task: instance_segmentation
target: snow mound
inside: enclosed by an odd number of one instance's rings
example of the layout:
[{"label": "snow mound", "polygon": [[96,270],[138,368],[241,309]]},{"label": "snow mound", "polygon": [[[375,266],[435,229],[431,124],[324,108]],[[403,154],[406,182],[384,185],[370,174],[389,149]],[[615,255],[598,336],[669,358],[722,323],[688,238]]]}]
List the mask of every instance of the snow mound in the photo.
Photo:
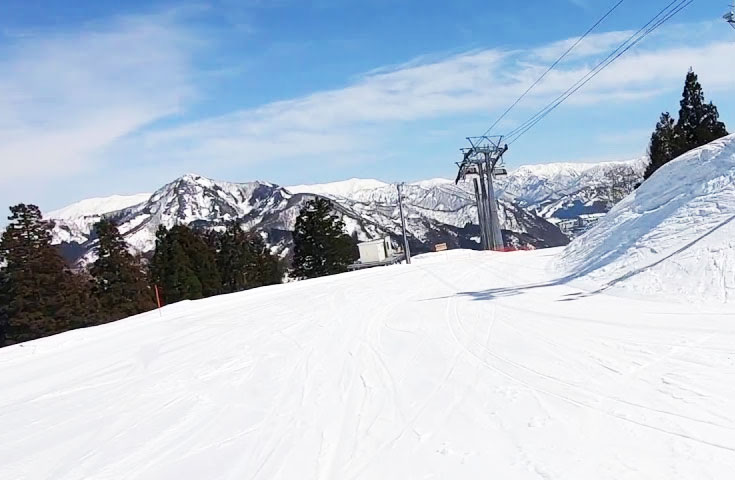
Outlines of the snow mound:
[{"label": "snow mound", "polygon": [[83,200],[54,211],[45,213],[45,217],[54,219],[65,220],[88,216],[99,216],[120,210],[140,204],[146,201],[151,197],[151,193],[142,193],[131,195],[115,195],[107,197],[93,198]]},{"label": "snow mound", "polygon": [[638,189],[613,208],[596,226],[566,248],[556,265],[567,274],[586,279],[605,287],[621,287],[644,295],[658,295],[681,301],[708,301],[735,302],[735,135],[731,135],[679,157],[659,170]]}]

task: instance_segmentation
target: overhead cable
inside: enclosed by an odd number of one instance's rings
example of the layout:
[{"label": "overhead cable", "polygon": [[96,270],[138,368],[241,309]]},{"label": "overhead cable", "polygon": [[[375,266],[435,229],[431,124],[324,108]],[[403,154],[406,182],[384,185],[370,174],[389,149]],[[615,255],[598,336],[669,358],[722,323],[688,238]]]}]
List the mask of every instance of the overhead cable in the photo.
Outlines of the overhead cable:
[{"label": "overhead cable", "polygon": [[549,66],[547,70],[526,89],[500,116],[485,132],[482,136],[488,135],[497,124],[516,106],[524,99],[531,90],[535,87],[566,57],[593,31],[608,17],[622,4],[624,0],[619,0],[598,20],[581,36]]},{"label": "overhead cable", "polygon": [[695,0],[673,0],[653,17],[653,18],[616,48],[602,61],[582,77],[568,89],[534,115],[507,134],[505,138],[510,139],[509,144],[513,143],[542,120],[572,95],[594,78],[611,64],[682,10],[691,4]]}]

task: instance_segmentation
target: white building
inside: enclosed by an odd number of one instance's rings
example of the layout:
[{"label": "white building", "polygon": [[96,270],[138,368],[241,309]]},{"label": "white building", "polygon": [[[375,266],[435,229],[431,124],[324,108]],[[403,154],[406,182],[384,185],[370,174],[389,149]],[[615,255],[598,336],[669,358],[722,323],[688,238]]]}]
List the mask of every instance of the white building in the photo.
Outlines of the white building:
[{"label": "white building", "polygon": [[360,257],[359,262],[364,263],[382,262],[394,256],[394,253],[391,240],[388,236],[383,239],[375,240],[363,242],[358,244],[359,253]]}]

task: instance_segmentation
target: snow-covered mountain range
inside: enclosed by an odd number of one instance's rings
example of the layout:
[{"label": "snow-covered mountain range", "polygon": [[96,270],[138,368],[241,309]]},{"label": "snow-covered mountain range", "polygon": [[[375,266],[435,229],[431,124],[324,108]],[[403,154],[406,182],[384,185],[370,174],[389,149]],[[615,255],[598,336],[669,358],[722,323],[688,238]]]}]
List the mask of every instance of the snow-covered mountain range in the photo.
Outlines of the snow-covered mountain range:
[{"label": "snow-covered mountain range", "polygon": [[646,156],[634,160],[591,164],[569,163],[524,166],[512,172],[508,177],[499,180],[498,190],[501,197],[517,203],[521,206],[556,224],[567,223],[571,220],[580,222],[577,229],[573,229],[568,233],[577,234],[585,230],[584,220],[606,213],[618,202],[628,195],[642,179],[648,160]]},{"label": "snow-covered mountain range", "polygon": [[[273,249],[288,254],[295,220],[302,205],[317,195],[331,198],[350,232],[362,240],[389,235],[398,241],[400,234],[400,223],[397,205],[397,192],[394,185],[373,179],[353,179],[333,183],[284,187],[261,181],[238,183],[216,181],[194,174],[186,174],[152,193],[85,200],[45,215],[55,221],[54,238],[69,259],[86,261],[94,241],[93,226],[103,215],[115,221],[133,250],[142,253],[150,252],[155,246],[155,231],[161,225],[187,224],[207,228],[219,228],[227,221],[239,219],[246,228],[262,232]],[[590,165],[562,164],[522,167],[498,182],[501,225],[508,244],[542,247],[565,245],[569,240],[554,223],[585,213],[605,212],[639,180],[643,162],[632,161]],[[449,179],[432,179],[405,185],[404,193],[409,240],[415,252],[428,251],[435,243],[446,242],[452,247],[475,248],[479,245],[479,230],[473,192],[469,184],[456,185]]]}]

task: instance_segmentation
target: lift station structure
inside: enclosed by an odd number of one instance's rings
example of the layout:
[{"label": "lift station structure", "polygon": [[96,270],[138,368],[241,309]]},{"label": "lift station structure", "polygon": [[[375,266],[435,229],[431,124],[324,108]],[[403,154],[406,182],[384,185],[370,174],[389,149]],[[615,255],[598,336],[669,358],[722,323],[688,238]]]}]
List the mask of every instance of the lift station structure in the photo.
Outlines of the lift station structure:
[{"label": "lift station structure", "polygon": [[471,180],[474,186],[481,237],[481,242],[483,250],[499,250],[504,248],[504,244],[498,216],[498,205],[494,189],[493,179],[497,177],[507,175],[507,171],[503,165],[502,155],[508,150],[508,146],[502,144],[503,136],[481,136],[479,137],[467,137],[471,147],[461,149],[463,156],[462,161],[457,163],[459,170],[455,183],[464,180]]},{"label": "lift station structure", "polygon": [[730,7],[730,8],[729,12],[724,15],[723,17],[734,29],[735,27],[735,0]]}]

